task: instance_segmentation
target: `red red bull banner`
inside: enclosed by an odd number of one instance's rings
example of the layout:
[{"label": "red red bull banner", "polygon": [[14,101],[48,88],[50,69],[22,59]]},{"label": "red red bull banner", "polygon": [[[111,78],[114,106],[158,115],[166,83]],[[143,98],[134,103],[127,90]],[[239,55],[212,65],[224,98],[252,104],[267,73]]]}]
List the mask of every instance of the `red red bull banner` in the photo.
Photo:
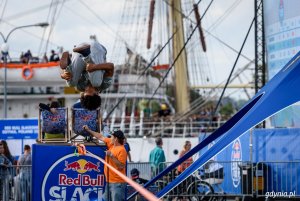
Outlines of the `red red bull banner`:
[{"label": "red red bull banner", "polygon": [[[33,145],[32,184],[32,201],[67,200],[78,201],[101,200],[104,192],[105,181],[104,170],[104,165],[96,158],[92,155],[88,154],[84,156],[80,156],[74,154],[75,148],[74,146],[36,144]],[[87,150],[104,159],[105,157],[105,152],[106,147],[92,146],[86,146]]]}]

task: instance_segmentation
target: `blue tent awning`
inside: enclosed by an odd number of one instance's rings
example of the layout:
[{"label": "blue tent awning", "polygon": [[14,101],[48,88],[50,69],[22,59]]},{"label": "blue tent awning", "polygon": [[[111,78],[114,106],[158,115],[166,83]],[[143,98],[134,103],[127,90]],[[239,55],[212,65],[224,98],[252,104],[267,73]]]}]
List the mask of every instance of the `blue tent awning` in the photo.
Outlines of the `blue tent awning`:
[{"label": "blue tent awning", "polygon": [[209,151],[205,153],[180,175],[157,194],[158,197],[162,197],[186,178],[198,169],[211,158],[227,146],[235,139],[268,117],[293,104],[300,100],[300,52],[298,52],[282,69],[277,75],[264,86],[245,106],[228,121],[204,140],[196,146],[181,159],[177,161],[173,164],[159,175],[157,176],[163,175],[168,170],[175,167],[183,161],[202,149],[214,140],[223,135],[222,139],[217,142]]}]

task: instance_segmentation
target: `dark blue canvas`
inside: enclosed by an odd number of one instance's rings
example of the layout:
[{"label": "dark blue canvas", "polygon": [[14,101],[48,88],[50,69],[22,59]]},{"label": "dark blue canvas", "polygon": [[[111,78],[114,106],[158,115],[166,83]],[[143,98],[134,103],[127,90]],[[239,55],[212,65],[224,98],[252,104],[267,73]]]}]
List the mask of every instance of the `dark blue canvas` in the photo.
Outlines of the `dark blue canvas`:
[{"label": "dark blue canvas", "polygon": [[44,109],[41,113],[41,122],[42,132],[53,134],[63,134],[66,132],[67,126],[67,115],[66,108],[56,108],[56,111],[58,111],[54,114],[49,111],[45,110]]},{"label": "dark blue canvas", "polygon": [[83,126],[86,125],[93,131],[94,131],[98,132],[99,130],[98,113],[100,112],[97,110],[88,110],[80,108],[73,108],[73,125],[72,123],[73,131],[76,135],[77,134],[85,136],[89,136],[89,134],[87,131],[83,130]]},{"label": "dark blue canvas", "polygon": [[222,139],[217,142],[210,150],[211,151],[205,153],[188,168],[182,173],[172,182],[169,184],[157,194],[158,197],[162,197],[186,178],[202,166],[206,162],[232,142],[235,139],[254,126],[261,122],[266,118],[300,100],[300,60],[300,52],[298,52],[282,69],[278,74],[271,79],[242,109],[221,127],[200,143],[196,147],[186,154],[184,158],[187,158],[199,151],[208,144],[222,135],[224,135]]}]

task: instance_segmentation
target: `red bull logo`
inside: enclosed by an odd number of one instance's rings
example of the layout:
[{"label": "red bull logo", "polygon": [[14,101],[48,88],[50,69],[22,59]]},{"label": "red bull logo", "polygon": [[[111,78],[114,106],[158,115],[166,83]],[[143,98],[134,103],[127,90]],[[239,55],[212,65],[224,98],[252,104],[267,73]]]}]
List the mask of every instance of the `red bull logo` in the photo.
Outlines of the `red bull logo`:
[{"label": "red bull logo", "polygon": [[84,166],[84,170],[89,171],[93,171],[91,170],[98,172],[100,172],[99,168],[98,168],[100,164],[100,162],[96,163],[98,164],[96,166],[95,164],[91,162],[87,162]]},{"label": "red bull logo", "polygon": [[63,170],[66,171],[71,170],[76,171],[81,168],[79,163],[78,162],[78,161],[73,162],[69,164],[68,163],[66,160],[65,163],[66,168]]},{"label": "red bull logo", "polygon": [[238,187],[240,183],[241,176],[240,175],[240,169],[239,165],[241,164],[242,158],[242,152],[241,143],[239,139],[236,139],[233,143],[232,147],[231,160],[232,161],[231,168],[231,175],[234,187]]},{"label": "red bull logo", "polygon": [[65,161],[65,166],[64,171],[73,170],[71,171],[76,171],[81,174],[86,172],[89,171],[93,171],[100,172],[99,168],[100,166],[100,162],[97,162],[96,164],[90,161],[87,161],[83,159],[80,159],[80,160],[69,163],[68,161]]},{"label": "red bull logo", "polygon": [[47,172],[44,178],[42,186],[42,201],[51,200],[70,200],[79,201],[98,200],[102,200],[103,189],[105,184],[105,179],[103,171],[103,165],[97,159],[87,155],[83,158],[84,157],[78,157],[73,154],[69,154],[61,158],[52,165]]},{"label": "red bull logo", "polygon": [[90,121],[88,120],[92,119],[93,115],[84,114],[86,115],[81,115],[81,119],[85,121]]},{"label": "red bull logo", "polygon": [[69,177],[65,174],[59,174],[59,185],[70,186],[104,186],[104,175],[97,175],[97,177],[93,179],[91,176],[87,175],[82,175],[78,174],[76,178],[70,177]]},{"label": "red bull logo", "polygon": [[54,114],[50,115],[47,117],[51,120],[50,121],[54,122],[58,122],[59,120],[63,118],[63,116],[59,115],[52,115]]}]

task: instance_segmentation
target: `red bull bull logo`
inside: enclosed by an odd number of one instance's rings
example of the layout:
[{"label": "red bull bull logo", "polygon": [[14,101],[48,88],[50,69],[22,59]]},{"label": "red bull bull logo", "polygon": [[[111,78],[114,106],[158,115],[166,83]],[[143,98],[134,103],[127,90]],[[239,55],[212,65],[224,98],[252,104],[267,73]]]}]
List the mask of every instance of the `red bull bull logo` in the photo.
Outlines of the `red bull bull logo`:
[{"label": "red bull bull logo", "polygon": [[92,186],[103,186],[104,184],[104,176],[102,175],[97,175],[97,178],[93,179],[88,175],[83,175],[84,173],[92,171],[99,172],[100,172],[99,168],[100,164],[100,162],[94,163],[90,161],[87,161],[83,159],[80,159],[80,160],[69,163],[66,159],[65,162],[65,166],[64,171],[69,171],[69,170],[78,172],[79,173],[77,177],[77,178],[68,177],[66,174],[59,174],[59,185],[69,185],[80,186],[82,185],[87,186],[91,185]]},{"label": "red bull bull logo", "polygon": [[54,114],[50,115],[47,117],[51,120],[50,121],[54,122],[58,122],[60,119],[65,118],[61,115],[52,115]]},{"label": "red bull bull logo", "polygon": [[80,159],[80,160],[69,163],[68,161],[65,161],[65,166],[64,171],[72,170],[73,171],[77,171],[79,173],[84,173],[88,171],[93,171],[100,172],[99,168],[100,164],[100,162],[97,162],[96,164],[90,161],[87,161],[83,159]]},{"label": "red bull bull logo", "polygon": [[101,200],[105,183],[105,179],[103,170],[103,166],[97,159],[90,156],[78,157],[73,154],[68,155],[63,157],[54,163],[49,169],[47,173],[44,178],[42,186],[42,201],[55,200],[72,200],[76,201]]},{"label": "red bull bull logo", "polygon": [[73,162],[69,164],[68,163],[66,160],[65,163],[66,169],[65,167],[64,171],[71,170],[76,171],[81,168],[79,163],[78,162],[78,161]]},{"label": "red bull bull logo", "polygon": [[80,118],[84,121],[88,121],[93,118],[93,115],[91,114],[80,114]]}]

